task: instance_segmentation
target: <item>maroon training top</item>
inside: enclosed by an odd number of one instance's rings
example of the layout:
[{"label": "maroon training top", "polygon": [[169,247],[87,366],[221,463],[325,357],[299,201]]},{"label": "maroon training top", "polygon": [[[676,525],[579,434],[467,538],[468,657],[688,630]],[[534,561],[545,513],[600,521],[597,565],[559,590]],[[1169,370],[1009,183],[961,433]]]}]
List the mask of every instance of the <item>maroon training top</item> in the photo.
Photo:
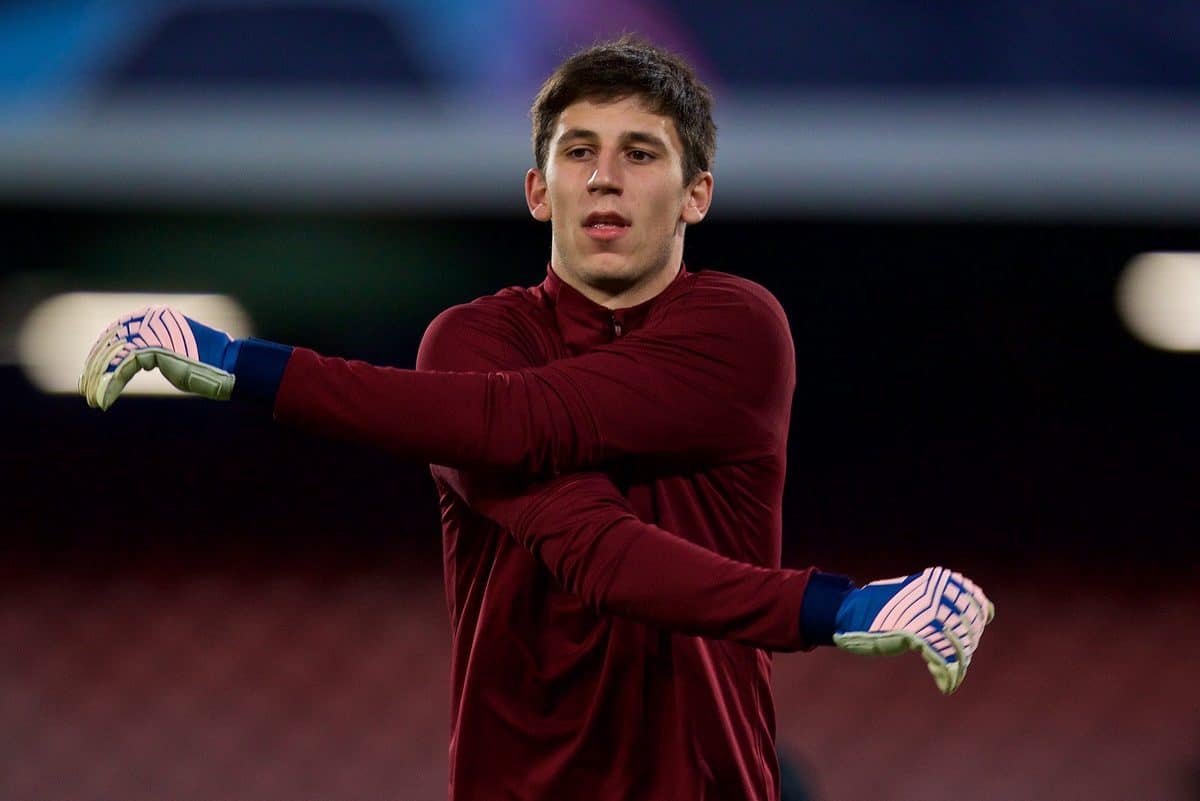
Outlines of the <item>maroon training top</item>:
[{"label": "maroon training top", "polygon": [[794,351],[786,319],[777,301],[763,287],[733,275],[683,270],[664,293],[636,307],[612,311],[589,301],[550,272],[541,286],[509,289],[441,313],[426,331],[415,371],[378,367],[296,349],[286,367],[275,407],[276,418],[325,434],[352,438],[433,463],[444,528],[446,587],[453,633],[450,797],[455,801],[482,799],[636,801],[656,799],[776,800],[778,792],[769,650],[800,650],[800,607],[811,571],[779,570],[786,437],[795,378]]}]

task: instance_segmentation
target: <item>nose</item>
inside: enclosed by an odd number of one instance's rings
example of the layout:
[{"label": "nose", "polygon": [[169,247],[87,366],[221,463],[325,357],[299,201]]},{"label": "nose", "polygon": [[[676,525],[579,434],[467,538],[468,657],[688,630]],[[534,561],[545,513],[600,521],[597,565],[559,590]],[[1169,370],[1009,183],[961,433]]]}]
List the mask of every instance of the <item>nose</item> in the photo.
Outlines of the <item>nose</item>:
[{"label": "nose", "polygon": [[622,182],[619,161],[616,154],[602,155],[598,160],[596,168],[587,183],[589,191],[597,193],[612,193],[619,194],[622,189]]}]

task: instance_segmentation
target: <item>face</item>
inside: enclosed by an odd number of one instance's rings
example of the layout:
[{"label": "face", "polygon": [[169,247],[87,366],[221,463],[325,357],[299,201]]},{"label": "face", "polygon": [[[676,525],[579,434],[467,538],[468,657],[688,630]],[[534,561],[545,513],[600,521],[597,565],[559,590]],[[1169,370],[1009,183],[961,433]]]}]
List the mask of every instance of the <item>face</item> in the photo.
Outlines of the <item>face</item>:
[{"label": "face", "polygon": [[526,196],[532,216],[552,224],[552,265],[561,279],[595,301],[612,308],[634,305],[657,295],[673,280],[681,263],[685,226],[702,220],[711,201],[712,173],[703,172],[685,186],[683,182],[682,145],[672,118],[648,111],[639,97],[629,97],[610,102],[578,101],[562,111],[551,137],[544,170],[530,170],[526,177]]}]

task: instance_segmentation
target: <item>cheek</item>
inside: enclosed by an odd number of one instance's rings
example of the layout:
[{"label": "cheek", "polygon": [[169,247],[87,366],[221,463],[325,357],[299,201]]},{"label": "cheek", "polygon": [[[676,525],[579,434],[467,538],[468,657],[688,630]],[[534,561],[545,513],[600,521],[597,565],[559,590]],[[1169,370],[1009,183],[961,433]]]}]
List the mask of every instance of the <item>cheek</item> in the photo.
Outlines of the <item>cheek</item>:
[{"label": "cheek", "polygon": [[650,199],[647,210],[658,223],[665,227],[673,227],[681,215],[682,201],[677,192],[663,190]]},{"label": "cheek", "polygon": [[547,198],[553,213],[557,216],[575,214],[580,207],[581,202],[577,193],[572,192],[569,188],[561,184],[551,187],[547,193]]}]

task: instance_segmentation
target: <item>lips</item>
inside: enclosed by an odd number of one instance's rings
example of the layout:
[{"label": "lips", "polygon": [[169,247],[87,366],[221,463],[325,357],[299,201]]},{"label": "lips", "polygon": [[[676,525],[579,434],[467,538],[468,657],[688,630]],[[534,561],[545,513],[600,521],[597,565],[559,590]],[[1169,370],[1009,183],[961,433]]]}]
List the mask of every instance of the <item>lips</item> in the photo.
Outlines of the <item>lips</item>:
[{"label": "lips", "polygon": [[599,227],[612,226],[625,228],[630,226],[629,221],[621,215],[615,212],[607,211],[598,211],[588,215],[583,223],[585,227]]}]

